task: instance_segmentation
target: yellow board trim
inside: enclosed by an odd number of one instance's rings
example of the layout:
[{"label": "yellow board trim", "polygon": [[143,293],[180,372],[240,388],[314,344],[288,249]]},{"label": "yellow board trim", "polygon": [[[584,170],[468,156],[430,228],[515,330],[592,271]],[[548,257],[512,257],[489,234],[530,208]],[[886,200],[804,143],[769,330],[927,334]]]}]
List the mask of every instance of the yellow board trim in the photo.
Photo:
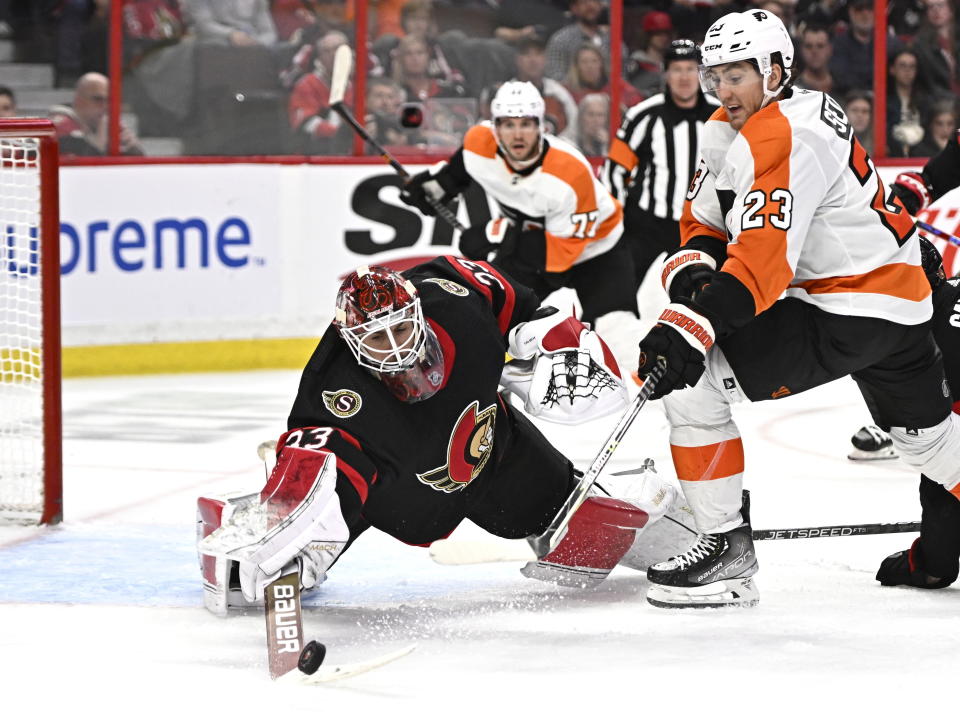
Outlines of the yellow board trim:
[{"label": "yellow board trim", "polygon": [[62,349],[62,374],[64,378],[122,375],[136,375],[161,373],[216,372],[279,369],[302,369],[317,345],[318,338],[286,338],[278,339],[234,340],[174,343],[160,343],[67,347]]}]

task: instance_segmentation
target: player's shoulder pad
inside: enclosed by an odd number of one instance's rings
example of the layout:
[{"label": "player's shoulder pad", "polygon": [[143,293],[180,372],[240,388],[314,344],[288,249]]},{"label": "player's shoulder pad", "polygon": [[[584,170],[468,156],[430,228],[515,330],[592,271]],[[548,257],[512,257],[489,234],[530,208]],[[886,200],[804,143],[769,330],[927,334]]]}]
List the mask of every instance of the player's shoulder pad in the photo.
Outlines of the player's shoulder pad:
[{"label": "player's shoulder pad", "polygon": [[544,174],[552,176],[562,182],[577,199],[578,211],[582,205],[596,209],[596,203],[595,176],[592,167],[579,150],[561,139],[552,137],[544,153],[540,170]]},{"label": "player's shoulder pad", "polygon": [[345,344],[341,339],[335,325],[331,321],[307,363],[305,370],[322,374],[332,363],[334,359],[347,349]]},{"label": "player's shoulder pad", "polygon": [[665,104],[665,93],[658,93],[630,107],[624,115],[624,119],[622,123],[625,125],[632,121],[638,116],[646,112],[655,107]]},{"label": "player's shoulder pad", "polygon": [[778,168],[789,161],[793,145],[793,130],[791,123],[781,110],[778,103],[774,102],[750,118],[741,129],[739,135],[747,144],[754,163],[754,175],[759,176],[764,173]]},{"label": "player's shoulder pad", "polygon": [[492,159],[496,156],[498,146],[492,122],[485,121],[475,125],[468,130],[464,136],[463,145],[464,151],[483,157]]}]

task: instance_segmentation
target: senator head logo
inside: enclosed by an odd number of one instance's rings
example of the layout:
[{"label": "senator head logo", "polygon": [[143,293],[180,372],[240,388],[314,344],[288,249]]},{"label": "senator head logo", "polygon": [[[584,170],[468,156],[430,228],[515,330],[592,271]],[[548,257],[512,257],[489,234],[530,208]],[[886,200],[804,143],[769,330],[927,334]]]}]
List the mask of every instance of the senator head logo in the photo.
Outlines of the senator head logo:
[{"label": "senator head logo", "polygon": [[448,442],[446,463],[439,467],[424,473],[418,473],[418,479],[436,490],[451,493],[465,488],[483,469],[491,455],[494,441],[496,405],[492,405],[478,412],[479,405],[478,401],[472,401],[461,414],[453,428]]},{"label": "senator head logo", "polygon": [[336,416],[342,418],[348,418],[356,414],[362,406],[362,400],[359,394],[351,390],[345,389],[334,391],[322,391],[322,398],[327,409]]}]

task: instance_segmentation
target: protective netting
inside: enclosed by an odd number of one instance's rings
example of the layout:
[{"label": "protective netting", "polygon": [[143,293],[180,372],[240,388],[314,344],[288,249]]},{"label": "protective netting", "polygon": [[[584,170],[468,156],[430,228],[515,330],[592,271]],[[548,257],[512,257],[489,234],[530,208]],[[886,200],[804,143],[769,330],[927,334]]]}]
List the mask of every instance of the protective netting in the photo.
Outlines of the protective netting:
[{"label": "protective netting", "polygon": [[0,520],[34,519],[42,512],[44,494],[42,333],[43,327],[39,230],[41,203],[40,140],[32,138],[0,137]]},{"label": "protective netting", "polygon": [[552,407],[563,401],[571,403],[578,399],[597,397],[604,391],[620,391],[620,386],[610,373],[600,367],[592,358],[589,351],[570,351],[563,353],[564,361],[553,361],[551,378],[541,403],[545,406]]}]

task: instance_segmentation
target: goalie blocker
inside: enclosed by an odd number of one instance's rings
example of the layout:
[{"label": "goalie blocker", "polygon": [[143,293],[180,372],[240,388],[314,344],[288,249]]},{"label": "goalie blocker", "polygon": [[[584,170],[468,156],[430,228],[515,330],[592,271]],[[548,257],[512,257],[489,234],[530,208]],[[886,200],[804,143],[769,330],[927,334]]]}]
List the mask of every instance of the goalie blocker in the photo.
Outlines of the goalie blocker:
[{"label": "goalie blocker", "polygon": [[[425,546],[450,534],[465,518],[494,535],[516,540],[545,530],[576,485],[578,476],[571,462],[551,445],[523,413],[498,392],[501,379],[539,417],[573,423],[625,407],[628,398],[619,368],[602,341],[576,319],[538,312],[536,295],[486,263],[455,257],[441,257],[400,274],[381,267],[363,267],[346,278],[338,296],[336,317],[305,369],[268,484],[260,494],[200,498],[199,532],[208,606],[217,613],[262,599],[262,587],[289,563],[296,563],[305,590],[322,582],[330,566],[371,526],[411,545]],[[571,533],[567,556],[553,555],[557,564],[608,570],[631,548],[633,541],[616,540],[616,548],[592,548],[607,539],[605,525],[629,532],[648,529],[669,501],[666,494],[650,505],[626,489],[599,496],[622,504],[599,503],[606,508]],[[504,354],[508,346],[522,359],[504,376]],[[517,375],[522,364],[532,375]]]}]

